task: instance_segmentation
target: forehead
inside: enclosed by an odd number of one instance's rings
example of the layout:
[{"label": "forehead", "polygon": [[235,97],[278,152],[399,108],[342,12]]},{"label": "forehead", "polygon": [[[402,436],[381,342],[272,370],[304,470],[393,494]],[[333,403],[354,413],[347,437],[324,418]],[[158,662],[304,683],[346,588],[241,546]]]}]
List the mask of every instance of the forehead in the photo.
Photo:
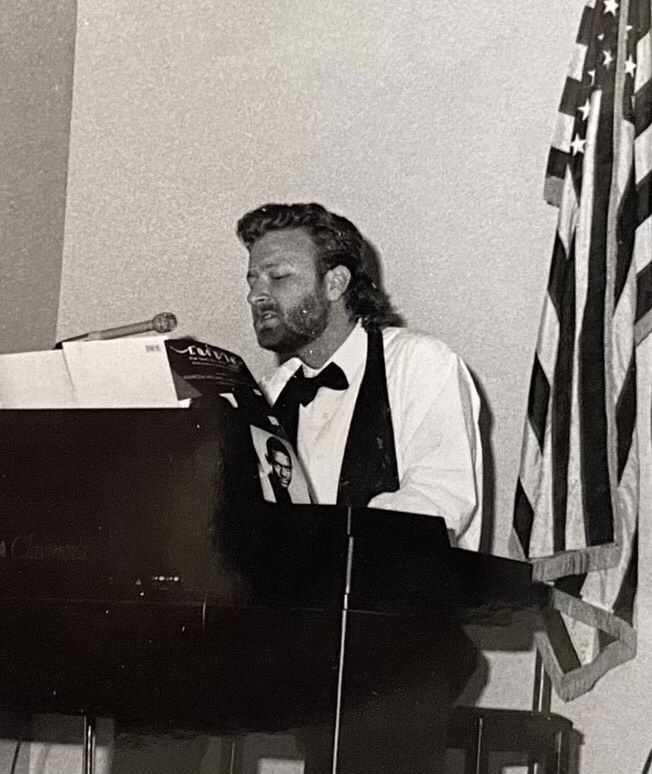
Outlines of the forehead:
[{"label": "forehead", "polygon": [[262,268],[266,265],[271,265],[282,262],[287,262],[297,266],[314,266],[317,258],[317,251],[309,234],[303,228],[270,231],[265,234],[254,243],[249,253],[249,262],[251,267]]},{"label": "forehead", "polygon": [[279,450],[271,450],[271,457],[274,462],[284,465],[288,466],[291,462],[289,455]]}]

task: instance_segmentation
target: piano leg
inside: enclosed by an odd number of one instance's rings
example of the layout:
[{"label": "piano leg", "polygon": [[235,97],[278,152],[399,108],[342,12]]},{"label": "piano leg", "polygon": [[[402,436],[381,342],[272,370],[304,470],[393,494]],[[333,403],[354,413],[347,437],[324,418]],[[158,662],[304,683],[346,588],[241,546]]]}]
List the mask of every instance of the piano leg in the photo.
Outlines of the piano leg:
[{"label": "piano leg", "polygon": [[444,616],[418,615],[406,616],[353,615],[349,618],[344,671],[344,684],[336,773],[344,774],[439,774],[443,771],[448,715],[452,702],[474,670],[477,656],[474,646],[458,626]]},{"label": "piano leg", "polygon": [[329,726],[314,726],[293,732],[304,760],[304,774],[407,774],[440,774],[443,770],[447,714],[449,702],[448,691],[440,692],[424,686],[421,691],[415,688],[394,694],[369,697],[365,707],[344,711],[342,718],[342,727],[337,754],[337,766],[333,770],[333,729]]},{"label": "piano leg", "polygon": [[447,688],[443,685],[436,689],[432,685],[418,690],[416,686],[408,690],[371,698],[365,706],[343,717],[343,725],[337,758],[337,774],[443,774],[449,695]]},{"label": "piano leg", "polygon": [[82,768],[83,774],[94,774],[95,768],[96,729],[96,721],[95,717],[89,716],[84,716],[84,734],[83,749]]},{"label": "piano leg", "polygon": [[299,750],[304,760],[304,774],[331,774],[332,770],[333,748],[333,727],[329,724],[321,724],[292,731]]}]

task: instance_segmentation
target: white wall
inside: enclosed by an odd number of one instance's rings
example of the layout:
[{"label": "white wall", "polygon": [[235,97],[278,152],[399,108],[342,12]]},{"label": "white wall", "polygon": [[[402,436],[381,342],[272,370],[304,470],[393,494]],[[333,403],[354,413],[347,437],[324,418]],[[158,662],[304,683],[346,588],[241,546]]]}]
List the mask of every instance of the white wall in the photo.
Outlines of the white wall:
[{"label": "white wall", "polygon": [[[333,0],[329,3],[171,0],[80,0],[59,331],[59,337],[146,317],[168,308],[177,314],[185,331],[241,353],[259,375],[270,363],[256,347],[244,301],[244,254],[233,236],[235,221],[244,211],[266,201],[317,200],[350,217],[381,251],[388,289],[411,323],[437,333],[463,355],[478,377],[493,416],[492,444],[496,479],[496,552],[505,552],[532,358],[549,264],[556,213],[542,202],[542,185],[549,139],[583,1],[565,0],[454,3],[449,0]],[[646,738],[652,701],[647,692],[652,666],[645,653],[632,665],[615,670],[588,698],[562,708],[586,736],[582,771],[596,774],[639,771],[652,738]],[[492,658],[493,674],[483,702],[528,707],[532,656]],[[640,585],[644,599],[652,586],[648,573]],[[646,600],[644,623],[652,614]]]},{"label": "white wall", "polygon": [[530,367],[551,251],[555,212],[542,202],[542,178],[554,117],[582,1],[457,3],[422,0],[337,0],[320,4],[294,0],[271,3],[95,0],[80,2],[59,335],[136,319],[168,307],[177,313],[185,330],[241,352],[257,374],[269,363],[255,345],[244,300],[244,255],[233,235],[236,218],[247,209],[269,200],[318,200],[348,215],[381,250],[389,289],[412,323],[437,333],[466,358],[486,390],[496,421],[495,442],[500,512],[509,511]]},{"label": "white wall", "polygon": [[76,0],[59,0],[55,3],[44,3],[39,0],[4,0],[0,14],[0,302],[0,353],[51,347],[54,343],[61,270],[76,23]]}]

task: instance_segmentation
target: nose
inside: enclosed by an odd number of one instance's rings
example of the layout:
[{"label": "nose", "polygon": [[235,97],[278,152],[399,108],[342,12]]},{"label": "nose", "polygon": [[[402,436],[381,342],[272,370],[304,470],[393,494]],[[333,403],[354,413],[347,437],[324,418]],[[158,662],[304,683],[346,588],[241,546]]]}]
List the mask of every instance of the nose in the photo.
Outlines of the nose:
[{"label": "nose", "polygon": [[247,297],[247,301],[252,307],[270,298],[269,290],[266,282],[261,278],[259,277],[254,279],[250,280],[250,288]]}]

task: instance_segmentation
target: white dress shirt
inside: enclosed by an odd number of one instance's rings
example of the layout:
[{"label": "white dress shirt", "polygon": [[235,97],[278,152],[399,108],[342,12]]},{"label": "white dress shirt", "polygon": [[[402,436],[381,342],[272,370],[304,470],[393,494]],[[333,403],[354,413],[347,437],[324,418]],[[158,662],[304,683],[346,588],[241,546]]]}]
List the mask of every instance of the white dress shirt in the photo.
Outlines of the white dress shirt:
[{"label": "white dress shirt", "polygon": [[[390,327],[382,330],[389,400],[393,424],[400,486],[396,492],[380,493],[365,506],[444,517],[459,547],[477,550],[480,538],[482,483],[482,456],[478,424],[480,402],[466,365],[444,343],[427,334],[411,329]],[[299,407],[297,451],[318,503],[330,504],[336,503],[342,461],[354,408],[366,366],[367,334],[359,322],[342,345],[319,370],[303,366],[307,376],[313,376],[331,362],[341,366],[350,386],[344,392],[322,387],[309,405]],[[297,356],[285,362],[260,383],[272,405],[288,380],[302,363]]]}]

